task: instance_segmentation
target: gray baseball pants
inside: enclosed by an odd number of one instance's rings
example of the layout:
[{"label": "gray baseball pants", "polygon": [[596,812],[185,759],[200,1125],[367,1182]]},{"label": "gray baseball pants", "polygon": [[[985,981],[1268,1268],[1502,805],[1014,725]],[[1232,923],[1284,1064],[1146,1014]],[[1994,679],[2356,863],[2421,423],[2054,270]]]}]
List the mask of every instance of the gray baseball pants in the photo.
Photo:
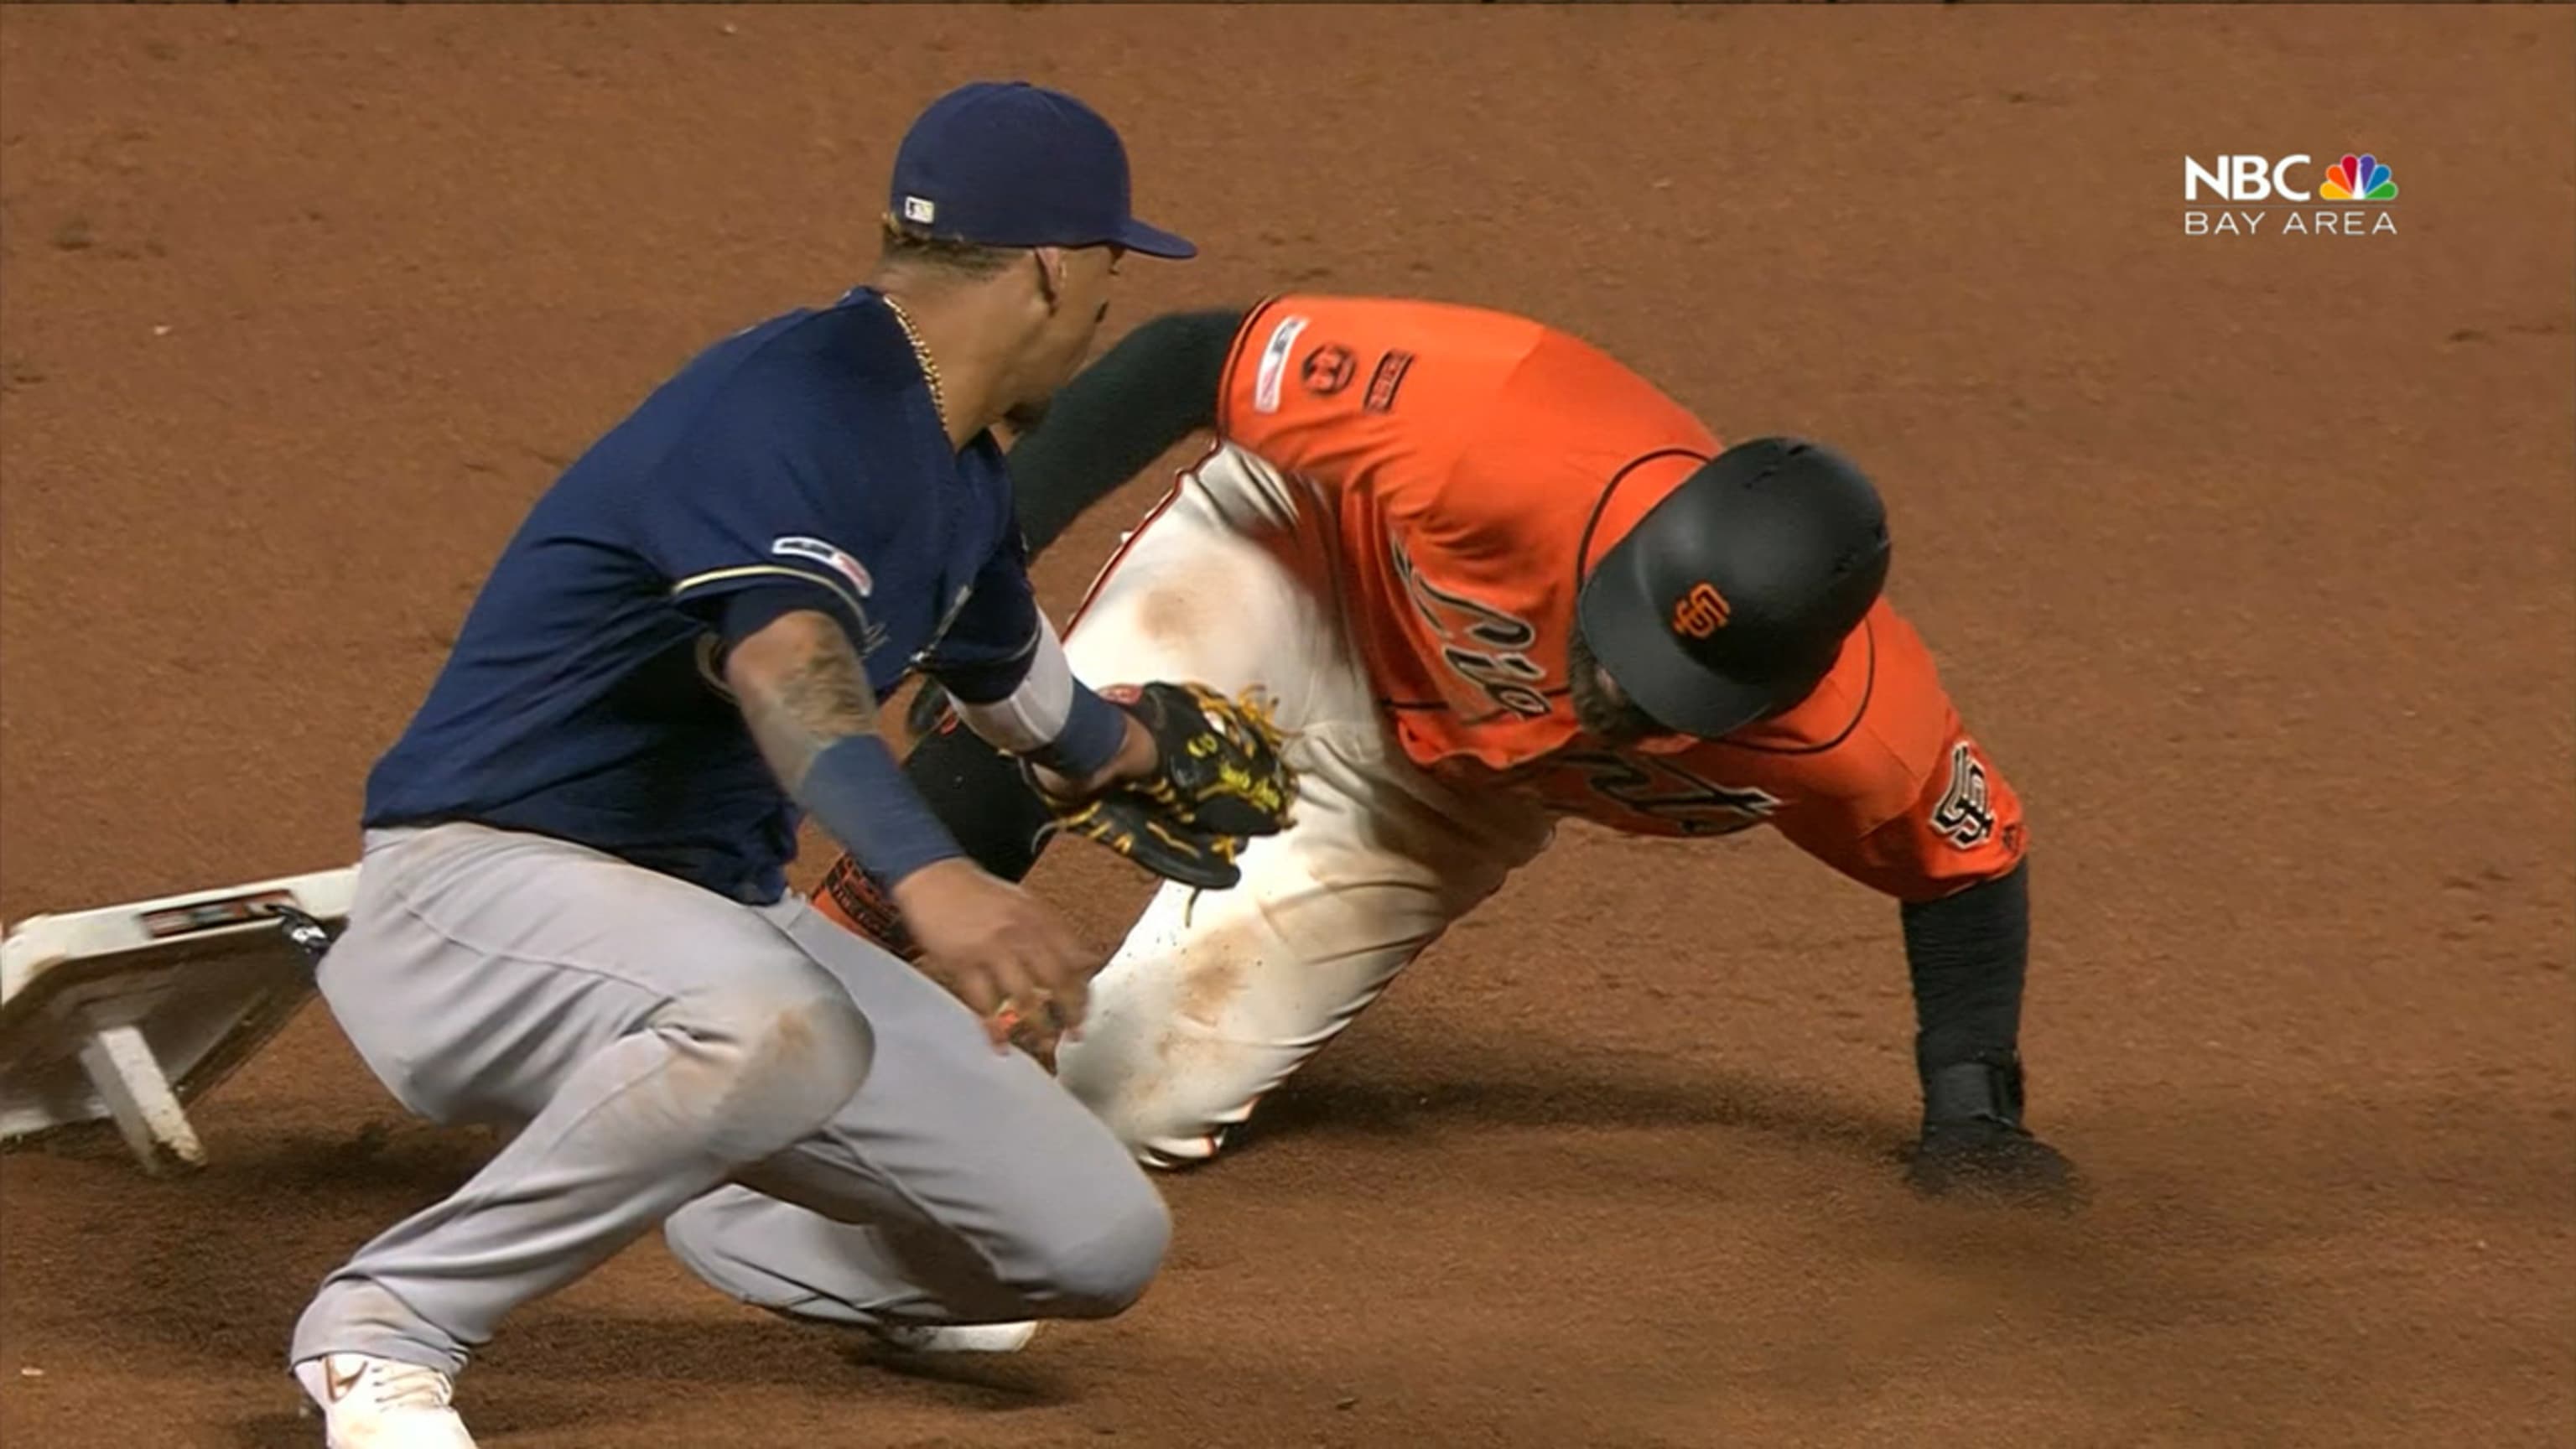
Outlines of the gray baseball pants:
[{"label": "gray baseball pants", "polygon": [[909,966],[813,912],[798,896],[757,908],[562,841],[469,825],[368,833],[352,917],[318,971],[319,988],[357,1052],[402,1104],[437,1123],[488,1122],[515,1132],[508,1145],[456,1193],[387,1230],[326,1279],[294,1330],[291,1361],[350,1351],[457,1372],[510,1311],[573,1282],[658,1224],[678,1258],[711,1285],[749,1304],[854,1325],[946,1324],[1111,1316],[1134,1302],[1160,1267],[1170,1223],[1159,1194],[1111,1131],[1023,1054],[997,1055],[971,1011]]}]

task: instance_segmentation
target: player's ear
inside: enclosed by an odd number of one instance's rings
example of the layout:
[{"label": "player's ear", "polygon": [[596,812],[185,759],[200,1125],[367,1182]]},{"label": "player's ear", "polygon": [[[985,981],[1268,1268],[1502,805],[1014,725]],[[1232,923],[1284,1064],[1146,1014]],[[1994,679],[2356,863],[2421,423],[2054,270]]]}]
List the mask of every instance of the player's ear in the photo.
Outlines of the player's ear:
[{"label": "player's ear", "polygon": [[1032,252],[1037,267],[1039,288],[1050,316],[1058,309],[1064,277],[1064,253],[1058,247],[1039,247]]}]

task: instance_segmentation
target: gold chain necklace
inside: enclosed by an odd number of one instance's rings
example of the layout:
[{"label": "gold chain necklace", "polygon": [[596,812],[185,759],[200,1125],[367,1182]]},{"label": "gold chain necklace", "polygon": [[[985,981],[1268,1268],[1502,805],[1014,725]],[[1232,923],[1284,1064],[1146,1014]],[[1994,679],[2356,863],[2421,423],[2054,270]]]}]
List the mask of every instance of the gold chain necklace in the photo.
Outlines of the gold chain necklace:
[{"label": "gold chain necklace", "polygon": [[889,294],[883,297],[905,334],[925,378],[943,429],[947,427],[948,419],[939,370],[916,325],[905,308]]}]

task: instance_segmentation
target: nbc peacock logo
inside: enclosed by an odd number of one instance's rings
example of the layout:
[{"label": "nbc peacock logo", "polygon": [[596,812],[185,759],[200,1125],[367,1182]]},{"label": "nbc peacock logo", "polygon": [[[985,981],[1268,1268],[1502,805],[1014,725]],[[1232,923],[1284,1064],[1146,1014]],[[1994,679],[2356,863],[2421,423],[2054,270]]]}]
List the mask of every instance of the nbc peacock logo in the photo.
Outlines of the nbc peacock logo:
[{"label": "nbc peacock logo", "polygon": [[2397,232],[2393,208],[2400,191],[2391,167],[2372,152],[2346,152],[2319,171],[2320,158],[2306,154],[2223,153],[2208,160],[2185,156],[2183,229],[2185,236],[2250,237],[2266,235],[2347,237],[2393,235]]},{"label": "nbc peacock logo", "polygon": [[2381,202],[2395,200],[2399,193],[2390,168],[2372,155],[2346,154],[2330,168],[2318,191],[2319,200]]}]

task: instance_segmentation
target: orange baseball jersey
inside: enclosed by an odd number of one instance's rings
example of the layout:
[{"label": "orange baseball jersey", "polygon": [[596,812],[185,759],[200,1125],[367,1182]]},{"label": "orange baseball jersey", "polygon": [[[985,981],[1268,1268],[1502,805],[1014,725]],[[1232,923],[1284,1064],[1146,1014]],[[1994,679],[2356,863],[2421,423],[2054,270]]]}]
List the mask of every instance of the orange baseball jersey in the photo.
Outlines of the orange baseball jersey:
[{"label": "orange baseball jersey", "polygon": [[1567,648],[1582,571],[1722,446],[1710,430],[1653,386],[1591,345],[1530,320],[1481,309],[1411,300],[1285,295],[1253,309],[1235,341],[1219,398],[1218,433],[1296,479],[1336,521],[1346,610],[1397,739],[1414,763],[1451,783],[1525,790],[1554,810],[1632,834],[1712,835],[1766,823],[1844,874],[1901,899],[1928,899],[2010,871],[2025,847],[2019,800],[1962,728],[1921,640],[1883,598],[1849,639],[1828,680],[1795,709],[1721,740],[1667,739],[1614,749],[1580,731],[1567,690]]}]

